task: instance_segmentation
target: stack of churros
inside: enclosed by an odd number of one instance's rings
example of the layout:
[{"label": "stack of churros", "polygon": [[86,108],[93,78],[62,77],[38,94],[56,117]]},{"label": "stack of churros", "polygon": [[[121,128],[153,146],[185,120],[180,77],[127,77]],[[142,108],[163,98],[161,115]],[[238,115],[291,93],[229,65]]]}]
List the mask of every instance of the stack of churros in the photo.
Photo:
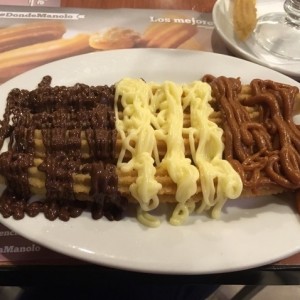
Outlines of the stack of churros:
[{"label": "stack of churros", "polygon": [[[81,83],[71,87],[51,87],[51,77],[45,76],[36,90],[30,91],[15,89],[10,91],[0,133],[2,147],[9,137],[8,147],[0,156],[0,177],[7,187],[0,199],[0,212],[5,217],[23,218],[25,214],[33,217],[42,211],[49,220],[59,218],[65,221],[72,217],[77,217],[85,210],[91,210],[94,220],[104,216],[110,220],[118,220],[125,216],[128,202],[137,206],[137,219],[146,226],[157,227],[161,221],[151,213],[162,203],[172,207],[171,224],[178,225],[183,224],[191,213],[211,212],[212,218],[220,218],[222,208],[228,199],[237,199],[242,195],[255,196],[268,195],[297,190],[300,185],[300,129],[293,121],[295,103],[300,101],[299,90],[295,87],[266,80],[254,80],[248,85],[242,85],[239,79],[207,75],[200,80],[184,84],[177,84],[171,81],[161,83],[147,82],[140,79],[124,78],[112,86],[88,86]],[[42,198],[38,200],[33,195],[38,195]]]}]

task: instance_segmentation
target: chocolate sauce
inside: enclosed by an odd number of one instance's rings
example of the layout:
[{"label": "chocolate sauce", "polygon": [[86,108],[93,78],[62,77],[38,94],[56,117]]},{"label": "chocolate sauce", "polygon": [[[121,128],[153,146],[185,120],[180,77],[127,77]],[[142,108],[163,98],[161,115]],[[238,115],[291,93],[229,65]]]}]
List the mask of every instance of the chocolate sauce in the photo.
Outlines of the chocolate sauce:
[{"label": "chocolate sauce", "polygon": [[[116,132],[113,106],[114,102],[114,86],[90,86],[83,84],[76,84],[71,87],[59,86],[51,87],[51,76],[45,76],[34,91],[12,89],[7,98],[7,104],[0,129],[0,142],[1,148],[5,139],[9,137],[8,150],[0,154],[0,174],[5,177],[7,187],[0,199],[0,212],[5,217],[12,216],[16,219],[22,219],[26,213],[32,218],[42,212],[48,220],[58,219],[65,221],[80,216],[85,209],[91,210],[94,220],[106,215],[109,220],[121,220],[128,201],[118,194],[118,181],[115,164],[115,156]],[[32,190],[29,180],[28,169],[35,167],[45,174],[45,186],[46,192],[45,199],[41,201],[31,202]],[[91,178],[91,187],[88,201],[78,201],[77,196],[74,192],[74,174],[89,174]],[[35,134],[37,130],[41,132],[45,152],[41,164],[35,165]],[[88,143],[89,149],[89,158],[82,157],[81,141],[83,132]]]},{"label": "chocolate sauce", "polygon": [[[202,79],[209,83],[212,87],[214,97],[217,101],[218,107],[222,114],[222,124],[224,131],[225,147],[224,156],[240,174],[243,181],[244,186],[254,192],[261,188],[268,186],[279,185],[287,189],[296,189],[300,187],[300,131],[297,125],[295,125],[292,118],[292,114],[296,95],[300,92],[297,87],[278,83],[268,80],[262,80],[256,79],[251,82],[252,95],[242,100],[238,100],[238,95],[243,88],[239,79],[222,77],[216,78],[208,75]],[[260,120],[253,120],[245,107],[253,107],[260,112]]]}]

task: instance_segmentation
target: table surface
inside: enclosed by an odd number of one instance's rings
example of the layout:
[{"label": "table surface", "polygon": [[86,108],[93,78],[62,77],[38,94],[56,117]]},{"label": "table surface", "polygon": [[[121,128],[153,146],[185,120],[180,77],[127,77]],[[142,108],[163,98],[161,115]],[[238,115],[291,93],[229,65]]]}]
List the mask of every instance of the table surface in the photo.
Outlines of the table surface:
[{"label": "table surface", "polygon": [[[67,266],[59,265],[54,266],[29,264],[21,265],[0,265],[0,285],[18,285],[43,284],[51,282],[58,283],[63,282],[67,278],[74,284],[78,283],[82,284],[84,277],[91,284],[95,283],[112,281],[127,282],[138,283],[153,283],[157,282],[157,275],[151,274],[145,274],[116,270],[83,263],[71,264]],[[161,283],[176,284],[180,283],[227,284],[300,284],[300,253],[278,263],[249,270],[229,273],[193,276],[179,276],[161,275],[160,278]],[[154,0],[150,1],[142,0],[70,0],[61,0],[61,7],[72,7],[105,9],[110,8],[132,8],[161,9],[174,9],[193,10],[201,12],[211,12],[211,11],[216,0]],[[80,270],[80,276],[77,275]]]}]

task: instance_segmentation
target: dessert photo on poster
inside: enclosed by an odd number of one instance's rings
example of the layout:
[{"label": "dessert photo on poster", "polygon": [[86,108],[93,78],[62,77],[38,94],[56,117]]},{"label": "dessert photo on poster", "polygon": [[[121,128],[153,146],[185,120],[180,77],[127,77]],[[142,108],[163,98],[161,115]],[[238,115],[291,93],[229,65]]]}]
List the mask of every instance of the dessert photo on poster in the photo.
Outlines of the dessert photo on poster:
[{"label": "dessert photo on poster", "polygon": [[205,51],[212,51],[212,39],[213,25],[210,14],[200,13],[192,11],[137,10],[115,10],[104,10],[48,9],[39,10],[35,9],[6,7],[0,11],[0,18],[2,25],[0,31],[0,84],[24,72],[49,62],[73,56],[91,52],[133,48],[162,48],[183,49]]},{"label": "dessert photo on poster", "polygon": [[55,7],[60,7],[60,0],[0,0],[0,5],[6,5],[25,6],[34,6]]}]

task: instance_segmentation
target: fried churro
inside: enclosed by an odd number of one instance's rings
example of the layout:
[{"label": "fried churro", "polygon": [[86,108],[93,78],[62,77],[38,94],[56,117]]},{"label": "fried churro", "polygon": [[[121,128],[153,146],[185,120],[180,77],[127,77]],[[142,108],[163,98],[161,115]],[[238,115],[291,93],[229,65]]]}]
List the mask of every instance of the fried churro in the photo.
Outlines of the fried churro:
[{"label": "fried churro", "polygon": [[176,16],[169,16],[171,20],[175,20],[171,23],[163,23],[165,24],[155,23],[151,24],[145,31],[142,36],[143,43],[146,47],[171,48],[176,48],[188,40],[197,33],[197,28],[190,24],[185,24],[182,20],[182,16]]},{"label": "fried churro", "polygon": [[65,26],[63,22],[55,21],[42,21],[38,22],[32,22],[0,29],[0,52],[4,52],[10,50],[20,48],[29,45],[48,41],[62,38],[62,37],[66,30]]},{"label": "fried churro", "polygon": [[242,40],[246,40],[250,35],[252,33],[256,26],[257,21],[256,10],[256,0],[234,0],[233,3],[233,28],[236,35],[238,39]]},{"label": "fried churro", "polygon": [[71,38],[63,38],[45,42],[35,44],[0,53],[0,82],[3,82],[11,78],[32,68],[51,61],[90,51],[89,40],[89,34],[79,34]]}]

